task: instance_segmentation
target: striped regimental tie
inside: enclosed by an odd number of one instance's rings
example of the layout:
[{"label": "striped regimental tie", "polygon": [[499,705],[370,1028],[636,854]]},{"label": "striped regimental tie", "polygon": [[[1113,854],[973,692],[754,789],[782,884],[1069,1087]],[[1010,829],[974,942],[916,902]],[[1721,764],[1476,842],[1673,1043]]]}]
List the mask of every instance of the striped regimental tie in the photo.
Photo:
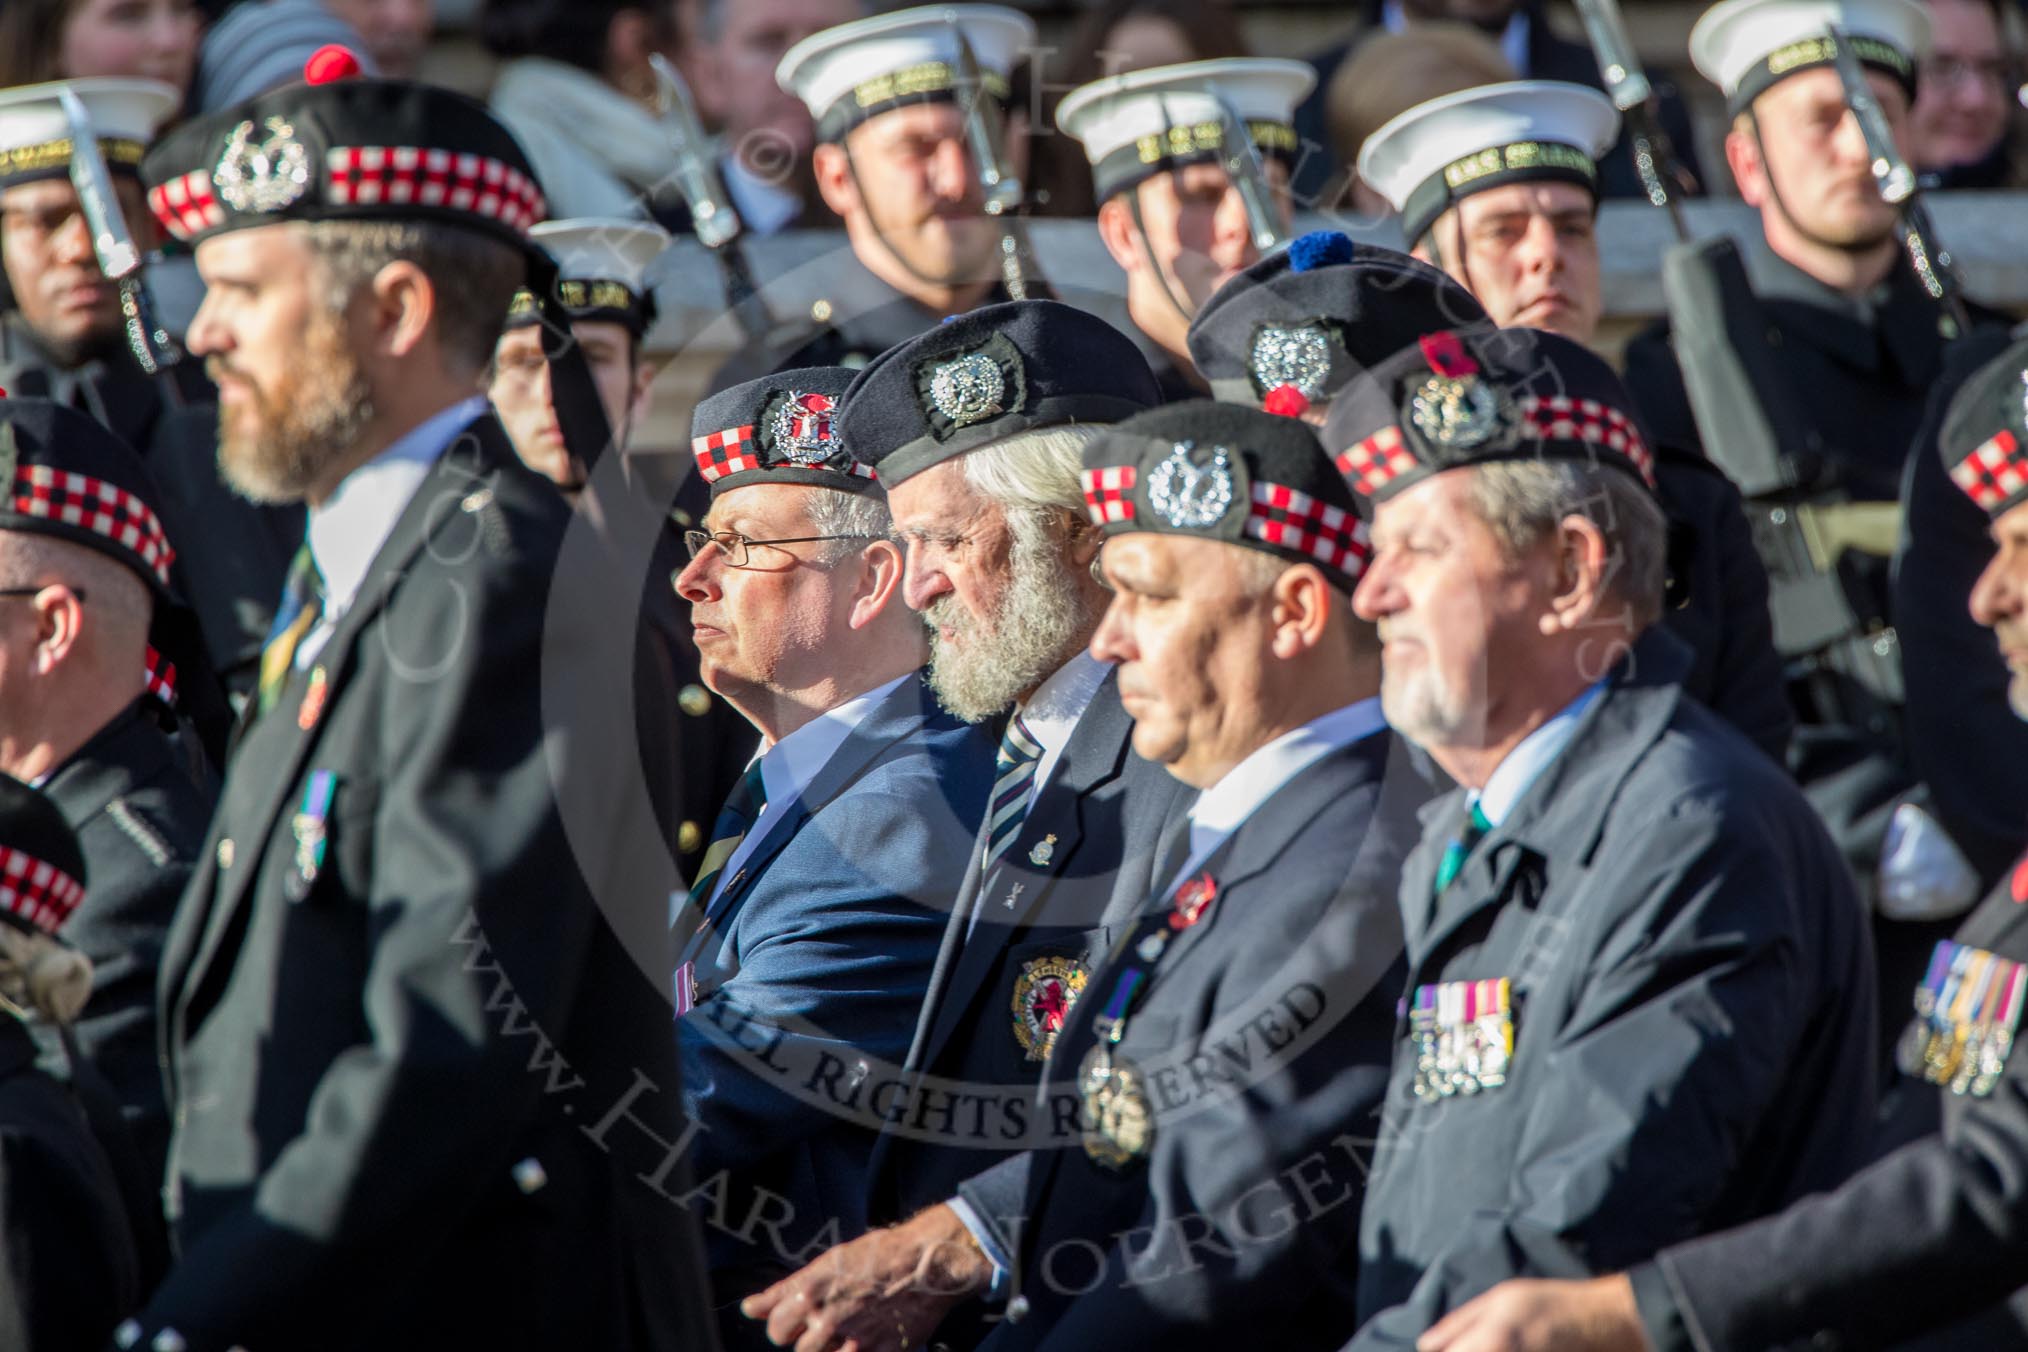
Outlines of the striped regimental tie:
[{"label": "striped regimental tie", "polygon": [[1031,799],[1035,772],[1042,754],[1042,750],[1017,712],[1008,726],[997,755],[997,776],[993,787],[987,818],[987,843],[982,874],[989,871],[1014,841],[1026,816]]},{"label": "striped regimental tie", "polygon": [[264,714],[274,706],[293,669],[295,654],[301,642],[322,616],[324,603],[324,583],[307,540],[298,549],[286,575],[283,593],[261,654],[257,695],[259,711]]},{"label": "striped regimental tie", "polygon": [[746,771],[723,807],[715,824],[713,837],[701,862],[696,879],[688,894],[689,904],[701,914],[707,907],[720,873],[766,807],[761,758],[756,758]]}]

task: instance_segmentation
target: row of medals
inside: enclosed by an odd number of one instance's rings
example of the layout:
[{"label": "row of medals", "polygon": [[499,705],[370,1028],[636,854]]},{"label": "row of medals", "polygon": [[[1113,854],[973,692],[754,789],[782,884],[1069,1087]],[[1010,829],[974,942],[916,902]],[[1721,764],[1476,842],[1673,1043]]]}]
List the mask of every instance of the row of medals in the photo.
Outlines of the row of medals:
[{"label": "row of medals", "polygon": [[1510,1013],[1489,1013],[1464,1024],[1440,1025],[1434,1010],[1417,1010],[1411,1016],[1417,1052],[1413,1091],[1418,1100],[1433,1101],[1460,1095],[1471,1095],[1504,1085],[1512,1053],[1512,1023]]},{"label": "row of medals", "polygon": [[1997,997],[2014,981],[2019,964],[1958,946],[1941,940],[1930,978],[1914,992],[1915,1015],[1897,1047],[1897,1063],[1903,1073],[1962,1096],[1984,1097],[1990,1094],[1999,1080],[2014,1039],[2018,1008],[2007,1010],[2004,1002],[1973,1001],[1987,1017],[1961,1018],[1951,1012],[1957,1001],[1938,988],[1939,968],[1946,967],[1948,958],[1962,951],[1991,963],[1988,979]]}]

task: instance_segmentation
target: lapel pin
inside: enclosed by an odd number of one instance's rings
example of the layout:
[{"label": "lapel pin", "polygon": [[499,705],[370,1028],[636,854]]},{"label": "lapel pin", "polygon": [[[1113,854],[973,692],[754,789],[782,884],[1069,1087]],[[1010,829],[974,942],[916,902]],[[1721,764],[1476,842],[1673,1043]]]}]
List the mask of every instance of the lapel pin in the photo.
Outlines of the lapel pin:
[{"label": "lapel pin", "polygon": [[1032,864],[1039,867],[1047,866],[1053,856],[1057,836],[1053,833],[1047,835],[1031,849],[1029,857]]}]

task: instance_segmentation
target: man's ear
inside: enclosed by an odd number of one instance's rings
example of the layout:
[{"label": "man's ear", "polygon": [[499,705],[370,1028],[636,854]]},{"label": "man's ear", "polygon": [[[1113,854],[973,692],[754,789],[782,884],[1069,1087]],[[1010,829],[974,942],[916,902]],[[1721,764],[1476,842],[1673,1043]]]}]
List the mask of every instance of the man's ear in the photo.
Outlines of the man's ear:
[{"label": "man's ear", "polygon": [[1554,589],[1539,624],[1544,635],[1577,629],[1598,619],[1610,607],[1612,575],[1616,570],[1613,550],[1599,526],[1587,517],[1576,514],[1564,517],[1555,534]]},{"label": "man's ear", "polygon": [[1316,647],[1323,640],[1332,606],[1343,603],[1332,595],[1332,589],[1319,569],[1309,564],[1297,563],[1276,578],[1271,591],[1272,652],[1277,659],[1288,660]]},{"label": "man's ear", "polygon": [[1767,199],[1767,178],[1765,161],[1758,141],[1745,129],[1748,125],[1747,115],[1742,115],[1728,132],[1724,141],[1725,158],[1742,200],[1754,208],[1764,205]]},{"label": "man's ear", "polygon": [[836,143],[819,143],[813,148],[812,167],[817,188],[827,208],[842,219],[860,204],[859,194],[845,149]]},{"label": "man's ear", "polygon": [[388,359],[406,359],[418,353],[436,317],[435,286],[430,277],[411,261],[397,260],[380,268],[367,292],[371,310],[363,317],[370,330],[368,337],[372,348]]},{"label": "man's ear", "polygon": [[1142,257],[1138,233],[1134,228],[1131,212],[1126,202],[1126,193],[1139,190],[1130,188],[1109,198],[1098,207],[1096,222],[1102,241],[1113,260],[1122,270],[1130,274],[1135,271]]},{"label": "man's ear", "polygon": [[881,540],[867,544],[861,551],[858,561],[861,574],[854,596],[849,622],[853,628],[860,629],[872,623],[892,605],[896,604],[903,584],[904,560],[901,550],[890,541]]},{"label": "man's ear", "polygon": [[84,622],[84,612],[79,595],[67,586],[59,585],[45,588],[30,599],[36,614],[37,626],[34,666],[41,675],[53,672],[77,649]]}]

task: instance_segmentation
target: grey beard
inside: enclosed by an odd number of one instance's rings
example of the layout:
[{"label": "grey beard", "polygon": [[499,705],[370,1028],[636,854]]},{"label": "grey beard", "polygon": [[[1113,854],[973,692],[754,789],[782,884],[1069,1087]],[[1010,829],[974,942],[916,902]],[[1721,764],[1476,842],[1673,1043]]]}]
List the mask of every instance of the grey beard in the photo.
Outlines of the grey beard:
[{"label": "grey beard", "polygon": [[[946,710],[970,724],[1011,709],[1020,697],[1040,685],[1072,656],[1091,626],[1091,606],[1051,540],[1040,531],[1030,534],[1017,528],[1010,556],[1011,579],[988,629],[982,626],[952,597],[939,598],[922,612],[930,628],[929,684]],[[948,626],[957,638],[947,642],[938,631]]]}]

